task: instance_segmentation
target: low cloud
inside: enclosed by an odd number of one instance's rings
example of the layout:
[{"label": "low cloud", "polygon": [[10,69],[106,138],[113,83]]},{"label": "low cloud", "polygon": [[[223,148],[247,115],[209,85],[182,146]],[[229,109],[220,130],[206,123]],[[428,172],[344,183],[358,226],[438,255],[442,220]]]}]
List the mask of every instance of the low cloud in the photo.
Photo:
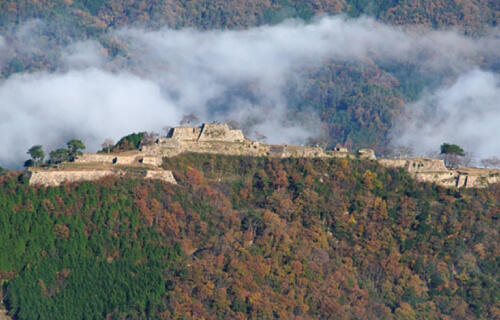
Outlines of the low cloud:
[{"label": "low cloud", "polygon": [[500,76],[491,72],[475,69],[460,76],[451,85],[441,88],[431,93],[425,94],[423,98],[408,107],[414,114],[411,119],[400,124],[397,128],[402,135],[398,142],[413,147],[417,153],[423,155],[429,151],[438,151],[441,144],[445,142],[457,144],[465,150],[473,153],[478,158],[484,158],[494,155],[500,155],[500,143],[497,136],[500,120]]},{"label": "low cloud", "polygon": [[[310,23],[293,20],[274,26],[265,26],[236,31],[198,31],[193,29],[148,31],[137,29],[121,29],[104,37],[116,44],[117,52],[108,52],[95,41],[76,42],[49,54],[59,58],[54,72],[41,72],[22,76],[13,75],[0,84],[1,143],[4,147],[0,153],[0,166],[18,166],[27,158],[26,150],[34,144],[43,144],[47,151],[61,146],[65,139],[78,138],[84,141],[91,151],[96,151],[103,140],[109,137],[116,139],[128,133],[140,131],[160,131],[164,125],[176,125],[184,113],[195,113],[201,121],[223,121],[228,118],[236,120],[251,132],[258,131],[268,137],[268,141],[274,143],[302,143],[320,127],[319,117],[311,115],[318,123],[302,127],[288,119],[287,95],[291,92],[300,92],[304,85],[301,75],[304,68],[310,69],[319,68],[327,61],[344,61],[370,64],[382,61],[408,63],[430,72],[442,74],[457,85],[468,78],[489,73],[476,70],[478,57],[495,58],[500,50],[498,28],[483,38],[471,39],[452,31],[414,31],[382,24],[370,18],[349,19],[343,16],[319,18]],[[3,50],[10,55],[21,57],[45,53],[46,46],[41,37],[41,21],[14,30]],[[411,106],[419,114],[429,114],[425,100],[441,101],[440,95],[454,89],[453,85],[445,88],[428,88],[429,94],[422,101]],[[412,142],[411,134],[421,134],[415,127],[404,133],[405,141]],[[471,136],[478,136],[484,132],[481,127],[470,126]],[[453,112],[436,102],[436,113]],[[446,135],[443,130],[443,139],[452,142]],[[0,35],[0,51],[3,39]],[[478,102],[482,98],[474,96]]]},{"label": "low cloud", "polygon": [[177,109],[161,93],[160,87],[155,83],[127,73],[114,74],[96,69],[89,69],[82,71],[71,71],[61,75],[39,74],[12,77],[0,87],[0,99],[2,106],[0,113],[0,157],[3,165],[10,167],[19,167],[21,159],[27,159],[26,151],[31,145],[40,144],[44,146],[46,152],[65,146],[66,142],[73,138],[81,138],[90,150],[97,150],[106,137],[118,139],[123,132],[137,132],[148,128],[159,131],[164,125],[178,122],[181,116]]}]

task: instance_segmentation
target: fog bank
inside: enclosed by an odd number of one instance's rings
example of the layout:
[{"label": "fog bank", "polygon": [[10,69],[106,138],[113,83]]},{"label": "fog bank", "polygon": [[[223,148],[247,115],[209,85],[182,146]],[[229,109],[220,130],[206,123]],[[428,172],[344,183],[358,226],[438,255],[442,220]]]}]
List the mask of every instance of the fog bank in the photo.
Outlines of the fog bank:
[{"label": "fog bank", "polygon": [[[497,116],[494,108],[479,107],[485,102],[495,103],[499,82],[494,74],[477,70],[478,57],[495,57],[500,51],[499,29],[484,38],[470,39],[452,31],[414,31],[379,23],[369,18],[350,19],[339,16],[319,18],[307,24],[294,19],[275,26],[266,26],[238,31],[198,31],[193,29],[148,31],[126,28],[105,36],[116,43],[118,53],[108,52],[96,41],[75,42],[63,48],[48,48],[43,46],[38,30],[41,21],[19,28],[9,37],[0,36],[0,56],[7,56],[15,51],[17,55],[51,54],[58,59],[56,71],[11,76],[0,84],[0,111],[2,124],[0,128],[0,166],[19,167],[26,158],[26,150],[34,144],[42,144],[47,152],[64,145],[66,139],[79,138],[87,145],[89,151],[96,151],[103,140],[110,137],[116,140],[122,136],[137,131],[159,131],[164,125],[176,126],[183,114],[194,113],[203,122],[236,120],[251,133],[257,131],[267,136],[270,143],[302,143],[320,127],[318,115],[311,115],[318,123],[302,127],[288,119],[287,92],[300,92],[304,84],[301,72],[304,68],[319,68],[327,61],[347,61],[364,64],[394,61],[418,65],[420,69],[445,75],[451,84],[441,88],[428,88],[428,94],[420,101],[409,106],[415,113],[415,122],[418,115],[447,114],[440,123],[404,124],[401,142],[418,145],[418,149],[434,148],[438,140],[475,145],[478,152],[486,154],[486,150],[498,150],[498,146],[484,137],[485,128],[477,125],[480,115],[472,112],[466,117],[459,117],[472,107],[465,101],[471,101],[483,117],[493,119]],[[424,134],[433,135],[433,142],[417,143]],[[468,134],[459,135],[451,129],[458,125]],[[479,88],[467,94],[465,89],[476,84]],[[434,112],[428,110],[429,101],[433,101]],[[485,84],[493,79],[489,90]]]}]

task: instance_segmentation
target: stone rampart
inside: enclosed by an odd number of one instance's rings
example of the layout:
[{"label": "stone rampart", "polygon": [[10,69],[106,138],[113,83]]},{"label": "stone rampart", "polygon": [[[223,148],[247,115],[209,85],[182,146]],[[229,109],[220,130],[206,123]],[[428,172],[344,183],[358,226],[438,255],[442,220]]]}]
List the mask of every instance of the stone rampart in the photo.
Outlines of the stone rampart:
[{"label": "stone rampart", "polygon": [[115,159],[114,163],[117,164],[128,165],[134,163],[134,162],[138,156],[139,155],[133,155],[129,156],[116,156]]},{"label": "stone rampart", "polygon": [[200,141],[214,141],[237,142],[243,142],[245,139],[243,135],[241,130],[230,130],[227,124],[224,123],[220,124],[209,124],[207,123],[202,126],[201,130],[201,134],[199,136],[197,140]]},{"label": "stone rampart", "polygon": [[447,187],[456,187],[457,183],[458,173],[456,172],[451,171],[447,172],[429,172],[423,173],[425,172],[414,173],[414,179],[420,182],[435,183],[435,184]]},{"label": "stone rampart", "polygon": [[378,159],[378,163],[384,166],[389,167],[399,167],[403,168],[408,172],[444,172],[449,171],[444,164],[443,160],[438,159],[424,158],[410,158],[408,159]]},{"label": "stone rampart", "polygon": [[193,141],[198,140],[199,136],[200,136],[201,128],[199,127],[177,127],[172,129],[172,131],[170,138],[174,140],[183,141]]},{"label": "stone rampart", "polygon": [[[239,143],[232,143],[217,141],[194,141],[190,142],[186,141],[181,144],[181,152],[207,153],[211,154],[232,155],[248,155],[247,150],[251,151],[251,147],[249,144]],[[257,151],[252,155],[259,155],[259,150],[253,150]]]},{"label": "stone rampart", "polygon": [[156,166],[161,166],[163,162],[161,157],[151,156],[144,156],[140,161],[142,164]]},{"label": "stone rampart", "polygon": [[116,155],[111,154],[107,154],[87,153],[82,154],[84,155],[78,156],[75,160],[75,162],[80,163],[114,163],[116,158]]},{"label": "stone rampart", "polygon": [[[93,181],[100,179],[107,176],[121,176],[125,175],[125,171],[117,170],[64,170],[58,171],[49,170],[45,171],[30,171],[30,185],[58,186],[64,183],[72,182]],[[146,179],[155,179],[165,181],[176,185],[177,183],[171,171],[161,170],[147,170],[144,177]]]},{"label": "stone rampart", "polygon": [[31,172],[30,185],[38,185],[36,184],[47,186],[58,186],[62,184],[67,182],[71,182],[90,181],[97,180],[106,176],[114,175],[113,176],[121,174],[122,173],[118,171],[106,170],[96,170],[92,171],[37,171]]},{"label": "stone rampart", "polygon": [[146,173],[145,179],[153,179],[160,180],[174,184],[178,184],[177,183],[171,171],[161,170],[148,170]]},{"label": "stone rampart", "polygon": [[375,154],[373,149],[360,149],[359,148],[358,153],[359,158],[364,159],[371,160],[375,160],[376,158]]},{"label": "stone rampart", "polygon": [[325,153],[323,149],[319,147],[301,147],[293,145],[288,145],[283,147],[283,151],[281,156],[282,158],[293,157],[295,158],[300,157],[307,158],[320,157],[324,158],[329,156]]}]

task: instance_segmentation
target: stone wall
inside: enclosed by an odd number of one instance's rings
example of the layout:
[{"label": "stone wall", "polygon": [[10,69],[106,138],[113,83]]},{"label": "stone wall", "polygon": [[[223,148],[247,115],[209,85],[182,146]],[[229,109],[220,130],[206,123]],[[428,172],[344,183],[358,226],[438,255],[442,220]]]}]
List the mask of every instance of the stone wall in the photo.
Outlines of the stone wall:
[{"label": "stone wall", "polygon": [[184,141],[193,141],[198,140],[199,136],[200,136],[201,128],[199,127],[177,127],[172,129],[172,134],[168,137],[175,140]]},{"label": "stone wall", "polygon": [[[107,176],[122,176],[126,174],[124,171],[118,170],[88,170],[56,171],[48,170],[46,171],[30,171],[30,185],[58,186],[64,183],[72,182],[93,181],[100,179]],[[171,171],[161,170],[147,170],[144,177],[146,179],[156,179],[168,182],[176,185],[177,183]]]},{"label": "stone wall", "polygon": [[105,170],[96,170],[92,171],[88,171],[37,171],[31,172],[30,181],[30,185],[38,185],[36,184],[47,186],[58,186],[62,184],[67,182],[71,182],[90,181],[97,180],[106,176],[115,175],[119,175],[123,173],[119,171]]},{"label": "stone wall", "polygon": [[300,157],[306,158],[321,157],[326,158],[324,157],[329,157],[324,151],[322,148],[318,147],[301,147],[293,145],[288,145],[284,147],[283,146],[283,151],[281,156],[282,158],[293,157],[295,158]]},{"label": "stone wall", "polygon": [[444,172],[448,170],[444,164],[443,160],[438,159],[424,158],[412,158],[408,159],[378,159],[378,163],[384,166],[389,167],[399,167],[404,168],[408,172]]},{"label": "stone wall", "polygon": [[243,142],[245,139],[243,135],[241,130],[230,130],[227,124],[224,123],[220,124],[212,124],[204,123],[201,129],[201,133],[197,141],[214,141],[237,142]]},{"label": "stone wall", "polygon": [[149,156],[144,156],[140,161],[142,164],[156,166],[161,166],[163,162],[161,157]]},{"label": "stone wall", "polygon": [[132,155],[130,156],[116,156],[115,158],[115,162],[113,163],[117,164],[128,165],[134,163],[134,162],[138,156],[139,155]]},{"label": "stone wall", "polygon": [[78,156],[75,160],[75,162],[80,163],[114,163],[115,161],[116,155],[110,154],[106,154],[86,153],[82,154],[84,155]]},{"label": "stone wall", "polygon": [[375,160],[376,158],[375,154],[373,149],[360,149],[359,148],[358,153],[359,158],[364,159],[371,160]]},{"label": "stone wall", "polygon": [[482,171],[471,173],[469,172],[457,171],[458,175],[457,182],[457,187],[474,188],[483,188],[489,185],[494,184],[500,182],[500,173],[497,171],[491,171],[486,169],[480,170]]},{"label": "stone wall", "polygon": [[190,142],[186,141],[181,144],[181,152],[207,153],[211,154],[232,155],[252,155],[256,156],[260,155],[260,149],[253,149],[250,144],[238,143],[232,143],[217,141],[194,141]]},{"label": "stone wall", "polygon": [[456,187],[457,183],[458,173],[451,171],[445,172],[439,173],[439,172],[415,173],[414,176],[415,180],[421,182],[434,183],[446,187]]},{"label": "stone wall", "polygon": [[146,173],[145,179],[153,179],[160,180],[174,184],[178,184],[177,183],[171,171],[159,170],[148,170]]}]

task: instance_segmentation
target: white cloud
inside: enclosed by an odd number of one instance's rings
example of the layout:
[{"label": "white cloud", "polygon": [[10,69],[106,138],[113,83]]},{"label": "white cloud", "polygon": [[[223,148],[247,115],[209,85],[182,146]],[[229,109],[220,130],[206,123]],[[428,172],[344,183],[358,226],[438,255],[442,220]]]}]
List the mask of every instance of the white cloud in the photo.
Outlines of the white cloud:
[{"label": "white cloud", "polygon": [[47,151],[62,147],[72,138],[79,138],[92,150],[96,151],[107,136],[117,139],[126,134],[147,129],[160,130],[165,125],[178,123],[180,116],[177,108],[161,94],[160,87],[153,82],[127,73],[113,74],[95,69],[90,69],[83,71],[73,71],[63,74],[41,74],[11,77],[0,88],[0,101],[2,101],[0,112],[0,158],[5,166],[19,166],[20,159],[27,159],[26,150],[33,145],[42,143]]},{"label": "white cloud", "polygon": [[476,69],[462,75],[452,84],[425,95],[421,100],[409,106],[414,112],[414,118],[401,124],[399,128],[403,133],[398,142],[403,144],[412,145],[419,154],[425,154],[428,150],[439,151],[439,147],[443,142],[458,144],[467,151],[472,152],[480,159],[494,155],[500,155],[500,144],[497,136],[500,120],[500,77],[496,74]]},{"label": "white cloud", "polygon": [[[302,143],[315,128],[307,129],[292,125],[287,120],[287,90],[301,90],[301,71],[305,68],[319,68],[327,60],[353,61],[363,63],[370,63],[387,60],[413,64],[453,79],[462,74],[461,81],[479,73],[475,70],[478,57],[499,55],[500,43],[497,29],[484,38],[472,39],[451,31],[433,31],[417,32],[382,24],[370,18],[349,19],[343,16],[319,18],[308,24],[293,20],[274,26],[265,26],[235,31],[197,31],[192,29],[148,31],[136,29],[123,29],[108,35],[126,52],[111,59],[97,43],[92,41],[74,43],[60,50],[60,64],[55,73],[42,72],[25,76],[13,76],[0,84],[1,145],[10,147],[0,151],[0,165],[14,166],[26,158],[26,150],[34,144],[42,144],[48,149],[70,138],[79,137],[95,151],[106,137],[118,138],[133,131],[160,130],[164,124],[176,125],[182,114],[193,112],[203,121],[234,119],[268,136],[270,142]],[[44,51],[37,30],[41,22],[34,22],[17,30],[12,38],[17,45],[16,50],[20,58]],[[457,106],[439,95],[458,94],[463,90],[449,87],[433,93],[436,88],[428,88],[439,112],[443,113],[452,112],[441,105]],[[472,131],[467,134],[473,136],[483,134],[483,127],[465,124],[461,127]],[[406,141],[410,142],[412,133],[418,135],[423,133],[414,128],[405,133]],[[485,91],[477,90],[472,100],[479,104]],[[427,108],[423,101],[410,107],[422,109],[420,113]]]}]

